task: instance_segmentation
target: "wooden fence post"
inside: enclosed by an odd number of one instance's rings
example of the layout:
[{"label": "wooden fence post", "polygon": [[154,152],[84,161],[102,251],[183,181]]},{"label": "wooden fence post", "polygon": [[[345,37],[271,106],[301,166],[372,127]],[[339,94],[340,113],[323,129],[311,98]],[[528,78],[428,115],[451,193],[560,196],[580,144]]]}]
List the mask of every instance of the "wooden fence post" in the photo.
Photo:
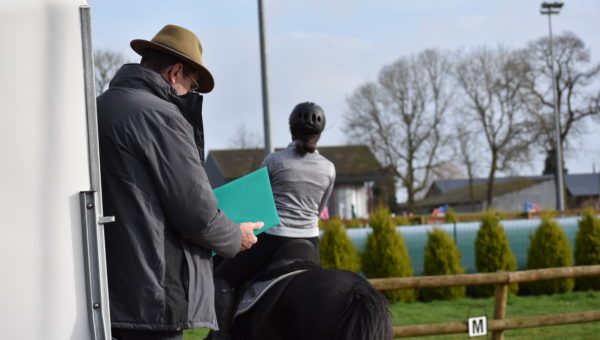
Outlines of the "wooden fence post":
[{"label": "wooden fence post", "polygon": [[[495,284],[495,297],[494,316],[494,320],[500,320],[505,319],[506,315],[506,311],[508,291],[508,284]],[[504,340],[503,333],[503,329],[498,331],[492,331],[492,340]]]},{"label": "wooden fence post", "polygon": [[[532,282],[565,278],[571,278],[600,276],[600,265],[589,265],[585,266],[563,267],[539,269],[522,271],[431,276],[392,278],[368,279],[369,283],[376,289],[380,291],[411,288],[434,288],[467,285],[496,284],[494,315],[494,320],[488,320],[487,329],[492,332],[492,339],[503,339],[503,330],[562,325],[589,322],[600,322],[600,310],[560,314],[541,315],[529,317],[506,319],[506,314],[508,291],[508,284]],[[409,337],[431,335],[453,334],[464,333],[468,331],[468,324],[464,322],[450,322],[452,323],[423,324],[408,326],[394,326],[394,337]]]}]

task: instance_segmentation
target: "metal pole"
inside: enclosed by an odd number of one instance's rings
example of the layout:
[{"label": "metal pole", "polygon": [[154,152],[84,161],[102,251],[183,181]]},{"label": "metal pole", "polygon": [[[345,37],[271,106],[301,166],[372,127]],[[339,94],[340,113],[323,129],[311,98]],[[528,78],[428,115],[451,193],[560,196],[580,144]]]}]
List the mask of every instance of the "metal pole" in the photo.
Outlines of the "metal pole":
[{"label": "metal pole", "polygon": [[548,15],[549,39],[550,64],[551,72],[553,95],[553,105],[555,125],[555,151],[556,167],[555,171],[556,199],[556,209],[562,211],[565,209],[563,169],[562,156],[562,146],[560,132],[560,122],[557,87],[557,82],[554,71],[554,63],[552,31],[551,19],[551,15],[558,14],[564,4],[560,2],[549,3],[545,2],[541,4],[542,8],[540,13],[544,15]]},{"label": "metal pole", "polygon": [[103,216],[103,211],[101,189],[100,162],[95,91],[93,51],[92,43],[90,7],[86,5],[79,6],[82,43],[84,84],[88,139],[88,158],[90,170],[90,179],[91,191],[81,192],[80,195],[84,260],[84,269],[86,273],[86,286],[88,298],[88,318],[90,322],[90,333],[93,340],[112,340],[111,331],[105,246],[104,229],[104,224],[114,222],[114,217]]},{"label": "metal pole", "polygon": [[551,18],[552,12],[548,11],[549,37],[549,44],[551,63],[551,70],[553,93],[554,119],[555,120],[556,164],[556,171],[555,178],[556,188],[557,210],[561,211],[565,209],[564,194],[563,165],[562,162],[562,149],[560,131],[560,120],[558,104],[557,83],[554,71],[554,64],[555,62],[553,54],[553,44],[552,33]]},{"label": "metal pole", "polygon": [[262,89],[263,114],[264,134],[264,140],[265,146],[264,148],[265,156],[274,151],[271,142],[270,114],[269,109],[268,81],[267,74],[266,46],[266,42],[264,32],[264,12],[262,0],[258,0],[259,30],[260,45],[261,67]]}]

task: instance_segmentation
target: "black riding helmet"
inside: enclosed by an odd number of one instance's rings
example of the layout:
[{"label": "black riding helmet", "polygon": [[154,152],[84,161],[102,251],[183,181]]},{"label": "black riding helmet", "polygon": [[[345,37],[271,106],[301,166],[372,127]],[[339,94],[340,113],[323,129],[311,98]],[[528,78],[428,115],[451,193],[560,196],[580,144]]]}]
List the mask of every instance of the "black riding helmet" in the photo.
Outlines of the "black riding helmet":
[{"label": "black riding helmet", "polygon": [[324,129],[326,121],[323,109],[318,105],[312,102],[306,102],[296,105],[292,111],[289,118],[289,123],[292,134],[301,134],[308,135],[321,133]]}]

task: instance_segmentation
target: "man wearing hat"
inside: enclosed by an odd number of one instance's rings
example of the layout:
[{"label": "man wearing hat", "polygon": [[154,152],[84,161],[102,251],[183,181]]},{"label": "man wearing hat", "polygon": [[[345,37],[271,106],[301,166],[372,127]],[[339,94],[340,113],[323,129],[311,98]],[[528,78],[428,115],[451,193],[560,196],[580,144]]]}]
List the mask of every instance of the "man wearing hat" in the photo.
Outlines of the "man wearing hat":
[{"label": "man wearing hat", "polygon": [[204,169],[204,145],[201,109],[203,96],[196,92],[208,93],[214,88],[214,79],[202,62],[202,48],[199,40],[193,32],[175,25],[167,25],[150,41],[137,39],[131,42],[132,49],[142,56],[140,64],[124,64],[115,75],[108,90],[97,98],[104,214],[116,217],[116,221],[105,227],[106,250],[112,334],[116,340],[145,339],[182,339],[183,328],[218,328],[215,315],[211,249],[225,257],[233,257],[238,251],[247,249],[257,242],[252,230],[262,227],[261,222],[236,224],[219,210]]}]

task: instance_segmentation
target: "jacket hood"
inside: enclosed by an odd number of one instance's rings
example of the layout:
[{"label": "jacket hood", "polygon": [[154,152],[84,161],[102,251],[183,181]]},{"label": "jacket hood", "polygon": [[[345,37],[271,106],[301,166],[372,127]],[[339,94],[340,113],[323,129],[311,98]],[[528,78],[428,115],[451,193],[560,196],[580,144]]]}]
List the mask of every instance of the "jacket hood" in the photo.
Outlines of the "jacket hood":
[{"label": "jacket hood", "polygon": [[163,99],[170,101],[170,96],[177,96],[174,90],[166,80],[157,72],[138,64],[124,64],[116,73],[114,77],[111,81],[109,87],[118,86],[126,87],[150,91],[157,96]]},{"label": "jacket hood", "polygon": [[124,64],[116,73],[113,79],[110,83],[110,87],[125,87],[148,91],[160,98],[176,105],[188,122],[192,125],[194,132],[194,137],[202,162],[204,162],[204,141],[202,111],[203,96],[196,92],[190,92],[184,95],[179,96],[167,81],[157,72],[139,64],[131,63],[133,64]]}]

